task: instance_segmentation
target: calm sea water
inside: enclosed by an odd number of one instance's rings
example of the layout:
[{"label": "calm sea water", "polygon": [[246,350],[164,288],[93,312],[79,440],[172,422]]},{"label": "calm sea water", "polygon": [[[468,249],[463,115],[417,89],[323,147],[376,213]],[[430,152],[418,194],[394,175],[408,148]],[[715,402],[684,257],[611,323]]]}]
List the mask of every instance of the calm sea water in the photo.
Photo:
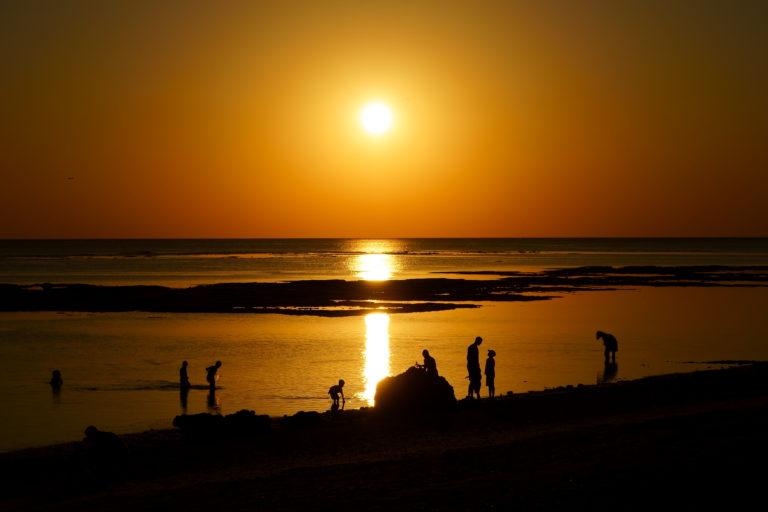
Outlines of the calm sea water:
[{"label": "calm sea water", "polygon": [[[713,366],[704,362],[731,359],[768,359],[768,288],[644,288],[631,290],[572,293],[556,300],[519,303],[485,303],[478,309],[395,315],[376,313],[361,317],[333,318],[230,314],[67,313],[0,313],[0,358],[4,361],[0,398],[5,407],[0,427],[0,451],[79,439],[88,424],[120,433],[170,427],[175,414],[211,411],[226,414],[245,408],[272,415],[292,414],[299,410],[326,410],[330,404],[325,391],[340,378],[346,379],[347,407],[371,406],[376,382],[385,376],[406,370],[427,347],[460,398],[466,394],[465,348],[477,334],[486,339],[481,349],[497,351],[497,393],[530,391],[563,385],[594,384],[607,378],[626,379]],[[434,272],[525,269],[588,265],[692,265],[697,264],[768,265],[768,239],[730,239],[504,240],[250,240],[0,241],[0,282],[24,283],[61,282],[188,285],[228,281],[275,281],[297,279],[400,279],[410,277],[445,277]],[[219,359],[223,363],[218,391],[212,401],[206,389],[193,389],[183,398],[176,385],[181,360],[189,360],[192,384],[204,385],[204,368]],[[614,333],[620,342],[615,376],[603,366],[601,345],[593,336],[597,329]],[[61,392],[55,395],[47,384],[52,369],[61,369],[65,383]]]},{"label": "calm sea water", "polygon": [[722,239],[631,238],[627,239],[395,239],[375,240],[353,239],[201,240],[0,240],[0,282],[25,283],[158,284],[177,287],[216,282],[277,281],[307,279],[334,279],[435,277],[434,272],[449,272],[459,270],[507,270],[590,265],[745,265],[764,264],[768,259],[768,238],[740,238]]}]

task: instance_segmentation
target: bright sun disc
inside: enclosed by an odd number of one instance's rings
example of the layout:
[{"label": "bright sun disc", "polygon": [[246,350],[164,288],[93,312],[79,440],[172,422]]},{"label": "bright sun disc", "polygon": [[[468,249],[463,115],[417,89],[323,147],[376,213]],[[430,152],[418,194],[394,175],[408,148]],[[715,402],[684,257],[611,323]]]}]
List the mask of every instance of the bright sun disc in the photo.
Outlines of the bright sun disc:
[{"label": "bright sun disc", "polygon": [[379,103],[370,103],[361,111],[360,120],[364,129],[369,133],[377,135],[388,131],[392,125],[393,117],[391,110],[385,104]]}]

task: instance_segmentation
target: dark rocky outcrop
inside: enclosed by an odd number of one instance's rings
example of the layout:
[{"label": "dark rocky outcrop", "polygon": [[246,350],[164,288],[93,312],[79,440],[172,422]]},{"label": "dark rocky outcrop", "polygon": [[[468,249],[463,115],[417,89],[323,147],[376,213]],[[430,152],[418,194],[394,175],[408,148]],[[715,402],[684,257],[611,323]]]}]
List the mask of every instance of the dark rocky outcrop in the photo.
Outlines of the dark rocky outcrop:
[{"label": "dark rocky outcrop", "polygon": [[382,413],[399,416],[420,416],[428,414],[451,412],[456,409],[456,400],[453,388],[444,377],[436,377],[419,368],[411,367],[405,372],[396,376],[386,378],[378,383],[375,398],[375,410]]},{"label": "dark rocky outcrop", "polygon": [[280,424],[281,428],[298,428],[296,429],[318,427],[323,423],[323,417],[318,411],[304,411],[302,410],[291,416],[285,415],[283,417]]},{"label": "dark rocky outcrop", "polygon": [[271,421],[268,415],[256,415],[254,411],[244,409],[235,413],[224,416],[206,413],[176,416],[173,421],[173,425],[188,434],[204,437],[224,437],[248,435],[255,435],[268,432],[271,428]]}]

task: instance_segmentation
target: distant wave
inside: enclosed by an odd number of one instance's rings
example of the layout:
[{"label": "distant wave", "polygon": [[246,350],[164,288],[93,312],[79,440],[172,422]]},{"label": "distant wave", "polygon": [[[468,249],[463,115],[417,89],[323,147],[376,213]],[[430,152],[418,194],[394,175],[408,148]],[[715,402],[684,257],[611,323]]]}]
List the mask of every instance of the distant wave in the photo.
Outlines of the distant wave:
[{"label": "distant wave", "polygon": [[746,251],[718,250],[605,250],[599,251],[577,250],[519,250],[497,251],[468,250],[416,251],[371,252],[351,251],[317,252],[300,253],[290,252],[248,253],[229,253],[225,252],[209,253],[154,253],[150,255],[92,254],[77,254],[43,255],[39,254],[9,255],[0,254],[0,260],[124,260],[147,259],[245,259],[294,258],[306,258],[341,257],[377,254],[392,256],[425,256],[448,257],[477,256],[570,256],[607,255],[717,255],[725,254],[736,255],[768,255],[768,247],[764,250]]},{"label": "distant wave", "polygon": [[184,240],[180,239],[120,240],[0,240],[0,258],[33,258],[46,259],[91,258],[146,259],[163,258],[234,258],[323,257],[351,256],[375,253],[394,255],[423,256],[497,255],[632,254],[686,254],[727,253],[768,254],[768,238],[532,238],[438,239],[426,238],[422,239],[392,239],[370,240],[348,239],[208,239]]}]

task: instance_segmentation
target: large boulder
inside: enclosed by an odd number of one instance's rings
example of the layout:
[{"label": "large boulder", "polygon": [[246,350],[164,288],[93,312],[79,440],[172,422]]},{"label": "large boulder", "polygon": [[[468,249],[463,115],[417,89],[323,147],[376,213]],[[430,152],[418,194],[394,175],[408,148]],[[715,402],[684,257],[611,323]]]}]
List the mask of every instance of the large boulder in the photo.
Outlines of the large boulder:
[{"label": "large boulder", "polygon": [[291,416],[284,415],[280,424],[281,428],[292,428],[299,429],[317,427],[323,423],[323,417],[319,412],[313,411],[304,411],[302,410]]},{"label": "large boulder", "polygon": [[449,412],[456,408],[456,400],[453,388],[444,377],[437,377],[426,372],[422,368],[411,367],[405,372],[396,376],[386,378],[378,383],[375,396],[375,410],[390,414],[416,416],[425,414]]},{"label": "large boulder", "polygon": [[203,437],[227,437],[243,435],[254,435],[268,432],[271,428],[271,421],[268,415],[257,415],[251,410],[241,410],[236,413],[224,416],[206,413],[176,416],[173,421],[173,425],[186,433]]}]

